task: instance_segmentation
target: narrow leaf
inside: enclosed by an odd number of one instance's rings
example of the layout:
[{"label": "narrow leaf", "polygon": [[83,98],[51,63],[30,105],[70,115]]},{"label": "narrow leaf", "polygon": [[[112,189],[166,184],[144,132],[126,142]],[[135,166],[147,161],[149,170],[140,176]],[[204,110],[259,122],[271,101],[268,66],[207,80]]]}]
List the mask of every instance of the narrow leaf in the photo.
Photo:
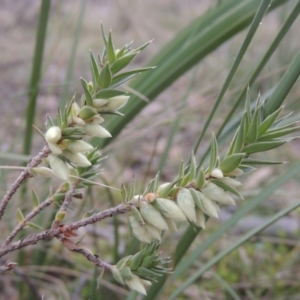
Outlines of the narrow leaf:
[{"label": "narrow leaf", "polygon": [[243,151],[250,154],[269,150],[280,146],[287,142],[287,140],[278,140],[276,141],[262,142],[258,142],[248,145],[243,148]]},{"label": "narrow leaf", "polygon": [[39,198],[35,190],[33,188],[32,191],[32,199],[34,207],[35,208],[37,208],[38,207],[40,202],[39,199]]},{"label": "narrow leaf", "polygon": [[267,117],[260,125],[258,129],[258,135],[259,137],[263,135],[273,124],[281,111],[283,107],[280,107],[280,108]]},{"label": "narrow leaf", "polygon": [[137,54],[138,53],[130,53],[126,55],[125,55],[118,59],[113,62],[111,66],[111,70],[112,74],[115,74],[127,66]]},{"label": "narrow leaf", "polygon": [[236,153],[226,157],[223,161],[222,160],[219,167],[223,172],[224,173],[229,173],[238,168],[242,160],[245,155],[245,153]]},{"label": "narrow leaf", "polygon": [[19,207],[17,210],[17,219],[19,223],[23,223],[25,218],[24,217],[24,216],[21,210],[20,209]]},{"label": "narrow leaf", "polygon": [[86,102],[87,105],[92,106],[93,104],[93,100],[92,96],[89,91],[87,83],[83,78],[80,78],[82,85],[84,89],[85,98]]},{"label": "narrow leaf", "polygon": [[112,75],[109,64],[105,64],[105,65],[101,71],[99,77],[98,84],[101,88],[105,89],[106,88],[111,84],[112,80]]},{"label": "narrow leaf", "polygon": [[213,133],[212,135],[211,147],[210,154],[210,161],[208,170],[208,174],[212,173],[211,172],[215,167],[217,162],[218,154],[218,147],[215,135]]},{"label": "narrow leaf", "polygon": [[95,88],[98,82],[99,78],[99,74],[100,74],[97,62],[91,50],[90,53],[90,61],[92,74],[93,80],[94,89]]},{"label": "narrow leaf", "polygon": [[123,95],[127,93],[127,92],[119,90],[113,89],[104,89],[100,91],[95,95],[95,99],[108,99],[112,97]]}]

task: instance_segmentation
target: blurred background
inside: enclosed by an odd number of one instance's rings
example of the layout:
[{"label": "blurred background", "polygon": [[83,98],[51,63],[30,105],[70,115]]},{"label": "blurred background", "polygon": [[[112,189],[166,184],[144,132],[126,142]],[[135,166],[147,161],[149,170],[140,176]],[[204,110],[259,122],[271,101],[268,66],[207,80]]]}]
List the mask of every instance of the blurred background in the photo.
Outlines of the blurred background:
[{"label": "blurred background", "polygon": [[[93,50],[94,54],[101,53],[103,45],[100,28],[101,21],[106,32],[112,30],[114,43],[117,48],[133,40],[133,46],[137,47],[150,40],[155,39],[135,60],[132,67],[144,67],[173,38],[193,20],[222,2],[211,0],[143,0],[96,0],[66,1],[52,0],[48,23],[40,86],[34,123],[41,131],[45,131],[46,114],[50,114],[54,119],[61,100],[70,100],[75,92],[79,100],[82,90],[80,76],[90,80],[89,49]],[[181,160],[187,161],[197,138],[234,61],[245,36],[245,29],[214,51],[177,80],[144,109],[137,117],[124,128],[119,136],[103,150],[103,155],[109,155],[103,165],[103,183],[119,188],[123,182],[128,183],[133,177],[141,191],[150,179],[154,177],[161,165],[161,181],[173,180]],[[29,0],[16,1],[0,0],[0,115],[0,153],[17,154],[12,160],[2,155],[1,165],[19,165],[23,163],[18,154],[23,154],[23,142],[29,87],[41,2]],[[260,237],[236,251],[215,267],[214,271],[225,278],[238,290],[243,290],[246,299],[276,299],[261,296],[260,292],[273,286],[296,288],[300,273],[299,252],[299,211],[295,211],[282,219]],[[295,1],[288,1],[288,3],[266,15],[249,48],[212,123],[196,156],[201,157],[210,140],[211,132],[215,132],[232,106],[232,101],[247,81],[256,63],[263,55],[284,21]],[[251,96],[254,100],[258,94],[268,93],[281,76],[299,48],[299,37],[300,19],[298,18],[251,89]],[[262,222],[265,214],[271,214],[299,198],[299,175],[270,198],[254,213],[241,223],[212,249],[205,254],[204,261],[241,234]],[[55,253],[63,263],[60,272],[66,271],[67,283],[62,280],[59,285],[63,292],[63,299],[81,299],[76,292],[75,285],[81,280],[83,290],[94,275],[93,267],[78,257],[70,259],[69,254],[54,243],[51,247],[41,243],[38,248],[43,254],[45,250]],[[260,167],[256,172],[247,176],[243,183],[246,196],[255,195],[260,188],[265,186],[285,170],[285,166]],[[206,272],[200,289],[197,284],[190,287],[182,299],[228,299],[217,281],[212,280],[213,272]],[[80,205],[80,215],[91,209],[99,210],[121,203],[121,196],[116,193],[111,194],[101,188],[89,192],[86,203]],[[107,226],[90,228],[89,233],[94,239],[87,239],[90,244],[109,261],[114,226],[111,221]],[[269,158],[291,162],[299,160],[300,145],[297,140],[269,153]],[[300,84],[294,86],[285,103],[285,113],[299,110]],[[53,259],[44,264],[48,275],[40,280],[55,286],[56,264]],[[180,121],[167,158],[161,160],[174,124],[179,117]],[[235,209],[222,212],[221,221],[210,220],[207,234],[230,216]],[[5,191],[16,173],[2,171],[1,190]],[[5,290],[6,294],[17,300],[16,285],[21,280],[10,275],[9,282],[12,291]],[[42,270],[37,264],[27,259],[27,271],[37,278]],[[36,154],[44,143],[39,134],[34,134],[32,155]],[[49,190],[50,183],[32,184],[43,195]],[[167,253],[180,234],[165,241],[163,249]],[[46,299],[57,299],[45,285]],[[19,207],[26,210],[26,202],[17,202],[10,210]],[[106,290],[116,289],[111,283],[104,281]],[[126,226],[120,226],[121,235],[127,237]],[[282,273],[275,272],[287,263],[289,267]],[[126,241],[120,241],[120,254],[126,247]],[[294,260],[285,260],[284,255],[290,255]],[[7,233],[13,225],[3,228]],[[124,86],[130,92],[137,93],[129,87]],[[126,291],[121,288],[120,299]],[[73,296],[67,295],[70,290],[74,292]],[[76,269],[78,262],[83,265]]]}]

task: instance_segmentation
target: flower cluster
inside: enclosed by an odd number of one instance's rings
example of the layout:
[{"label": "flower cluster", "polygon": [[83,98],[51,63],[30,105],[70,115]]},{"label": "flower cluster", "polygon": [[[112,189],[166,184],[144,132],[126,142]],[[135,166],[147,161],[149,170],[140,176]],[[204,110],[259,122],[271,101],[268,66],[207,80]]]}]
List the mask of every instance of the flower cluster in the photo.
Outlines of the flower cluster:
[{"label": "flower cluster", "polygon": [[101,125],[104,121],[104,114],[110,114],[123,115],[119,110],[127,103],[130,97],[125,90],[116,89],[118,86],[140,73],[154,68],[150,67],[132,70],[120,73],[120,71],[128,65],[136,55],[146,47],[150,42],[147,43],[136,49],[131,49],[131,43],[125,45],[120,49],[115,49],[112,40],[111,33],[106,37],[102,29],[103,38],[105,45],[105,49],[97,62],[92,52],[90,57],[92,76],[92,81],[87,81],[81,77],[84,94],[82,95],[80,106],[75,100],[75,96],[68,104],[64,110],[58,112],[56,126],[49,116],[47,124],[48,129],[44,136],[51,153],[45,160],[47,167],[38,167],[29,169],[32,175],[55,176],[63,180],[68,180],[71,175],[78,175],[77,168],[91,166],[91,161],[87,159],[86,154],[95,148],[91,145],[81,139],[86,136],[91,136],[101,138],[111,138],[110,132]]},{"label": "flower cluster", "polygon": [[164,258],[160,258],[157,251],[159,244],[156,242],[146,246],[139,252],[134,255],[130,255],[125,257],[118,262],[114,267],[113,265],[112,274],[118,283],[125,284],[132,289],[137,291],[143,294],[146,294],[145,286],[150,286],[152,281],[163,274],[169,272],[169,269],[162,267],[162,265],[169,263],[170,259],[166,257]]},{"label": "flower cluster", "polygon": [[198,180],[193,180],[184,186],[181,186],[175,183],[167,183],[157,187],[157,191],[141,195],[135,196],[131,202],[133,205],[131,210],[128,214],[128,218],[132,233],[137,238],[141,241],[146,243],[150,243],[156,240],[161,241],[161,235],[163,231],[177,231],[176,223],[184,221],[188,221],[198,227],[205,229],[205,224],[207,217],[213,217],[218,218],[220,210],[219,205],[235,205],[235,201],[228,192],[229,191],[238,195],[236,188],[242,184],[235,179],[224,175],[221,169],[215,168],[207,179],[201,170],[199,173]]}]

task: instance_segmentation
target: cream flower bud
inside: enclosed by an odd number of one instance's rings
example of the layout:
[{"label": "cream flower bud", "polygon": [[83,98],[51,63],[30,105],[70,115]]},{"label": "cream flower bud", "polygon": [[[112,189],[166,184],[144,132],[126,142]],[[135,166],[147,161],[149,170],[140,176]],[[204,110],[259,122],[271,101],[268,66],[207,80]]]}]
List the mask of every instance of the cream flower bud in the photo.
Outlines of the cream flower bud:
[{"label": "cream flower bud", "polygon": [[54,172],[50,168],[44,167],[35,167],[33,168],[29,168],[29,172],[34,176],[41,175],[45,177],[51,177],[56,176]]},{"label": "cream flower bud", "polygon": [[90,123],[95,124],[100,124],[104,122],[105,121],[104,118],[100,117],[100,115],[95,115],[89,123],[92,124]]},{"label": "cream flower bud", "polygon": [[70,162],[76,166],[82,167],[86,167],[91,166],[91,164],[89,160],[88,160],[84,154],[80,153],[73,152],[69,150],[66,149],[65,151],[64,149],[62,155],[67,158]]},{"label": "cream flower bud", "polygon": [[211,175],[213,177],[218,178],[222,178],[224,177],[223,174],[222,170],[218,168],[216,168],[212,170]]},{"label": "cream flower bud", "polygon": [[111,269],[114,279],[116,280],[116,281],[122,284],[126,284],[125,283],[122,277],[119,269],[115,266]]},{"label": "cream flower bud", "polygon": [[158,210],[153,206],[145,201],[140,201],[140,207],[139,205],[141,215],[145,221],[146,222],[154,226],[160,230],[163,231],[168,230],[168,226],[164,218]]},{"label": "cream flower bud", "polygon": [[236,177],[239,176],[243,174],[243,170],[242,170],[238,168],[236,168],[236,169],[230,172],[231,173],[226,173],[227,177],[228,176]]},{"label": "cream flower bud", "polygon": [[128,286],[130,288],[137,291],[142,294],[146,295],[147,293],[142,281],[137,275],[133,274],[132,278],[129,280],[125,280],[125,282]]},{"label": "cream flower bud", "polygon": [[81,140],[63,140],[61,144],[62,144],[63,147],[73,152],[78,152],[83,153],[87,152],[91,150],[93,150],[93,146],[88,143]]},{"label": "cream flower bud", "polygon": [[62,154],[62,149],[57,144],[49,143],[48,142],[48,146],[52,153],[58,155]]},{"label": "cream flower bud", "polygon": [[196,216],[195,203],[189,189],[183,188],[178,192],[177,199],[177,203],[179,207],[183,212],[189,221],[196,223]]},{"label": "cream flower bud", "polygon": [[235,205],[235,202],[227,192],[215,184],[211,182],[207,182],[202,189],[202,191],[206,196],[212,200],[224,205]]},{"label": "cream flower bud", "polygon": [[108,99],[109,101],[105,106],[99,107],[98,111],[100,112],[103,111],[103,112],[110,111],[115,111],[123,107],[127,102],[130,97],[130,96],[121,95],[119,96],[112,97]]},{"label": "cream flower bud", "polygon": [[160,230],[156,227],[150,224],[145,224],[145,227],[147,232],[151,238],[151,241],[158,240],[160,243],[161,241],[161,230]]},{"label": "cream flower bud", "polygon": [[51,153],[48,157],[48,161],[51,168],[56,175],[58,177],[63,180],[68,180],[69,178],[70,170],[66,163],[56,155],[52,154]]},{"label": "cream flower bud", "polygon": [[201,203],[202,208],[204,213],[209,216],[212,217],[219,218],[218,213],[219,215],[219,210],[217,204],[207,197],[201,192],[198,192],[197,195],[199,196]]},{"label": "cream flower bud", "polygon": [[[152,203],[158,202],[160,206],[164,207],[164,210],[161,210],[161,213],[167,218],[169,218],[175,221],[186,221],[186,218],[183,212],[182,211],[175,202],[169,199],[159,198],[158,198]],[[157,206],[157,209],[159,209],[159,206]]]},{"label": "cream flower bud", "polygon": [[93,107],[98,108],[100,108],[106,105],[109,101],[108,99],[94,99],[93,102]]},{"label": "cream flower bud", "polygon": [[56,126],[51,126],[47,131],[45,135],[45,137],[48,143],[52,143],[54,144],[58,142],[61,138],[62,137],[62,133],[60,127]]},{"label": "cream flower bud", "polygon": [[106,129],[99,125],[97,124],[89,123],[83,126],[78,126],[80,130],[81,130],[87,134],[93,136],[103,138],[107,138],[111,137],[111,135]]},{"label": "cream flower bud", "polygon": [[128,217],[129,222],[132,232],[133,235],[138,239],[143,242],[147,243],[151,243],[151,238],[145,227],[146,226],[141,226],[141,225],[136,219],[133,215],[129,214]]},{"label": "cream flower bud", "polygon": [[205,229],[205,216],[203,212],[200,208],[196,207],[196,221],[195,223],[197,226],[202,228]]},{"label": "cream flower bud", "polygon": [[167,218],[165,220],[168,226],[170,232],[173,233],[171,232],[176,232],[178,231],[175,221],[171,219]]},{"label": "cream flower bud", "polygon": [[220,179],[220,181],[234,188],[237,188],[241,186],[242,184],[242,183],[232,178],[228,177],[223,177],[225,178]]}]

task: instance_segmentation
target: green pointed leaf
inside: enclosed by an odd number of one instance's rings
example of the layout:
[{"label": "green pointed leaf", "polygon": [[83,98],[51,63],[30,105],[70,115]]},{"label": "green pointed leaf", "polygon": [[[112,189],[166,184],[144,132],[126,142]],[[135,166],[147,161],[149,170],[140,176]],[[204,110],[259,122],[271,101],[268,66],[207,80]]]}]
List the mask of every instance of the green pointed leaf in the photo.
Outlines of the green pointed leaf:
[{"label": "green pointed leaf", "polygon": [[250,145],[250,143],[254,143],[257,139],[258,134],[259,118],[259,111],[260,110],[256,109],[252,118],[250,122],[249,127],[247,134],[246,140]]},{"label": "green pointed leaf", "polygon": [[190,166],[189,169],[189,173],[190,181],[194,179],[196,174],[197,165],[196,164],[196,159],[194,153],[192,153]]},{"label": "green pointed leaf", "polygon": [[102,69],[99,76],[98,84],[101,88],[105,89],[106,88],[111,84],[112,80],[112,75],[109,64],[105,64],[105,65]]},{"label": "green pointed leaf", "polygon": [[243,171],[243,174],[247,174],[252,172],[256,170],[257,169],[251,166],[245,165],[240,165],[239,169]]},{"label": "green pointed leaf", "polygon": [[243,152],[250,154],[260,152],[267,151],[271,149],[276,148],[286,143],[288,141],[286,140],[279,140],[275,141],[263,142],[258,142],[248,145],[243,148]]},{"label": "green pointed leaf", "polygon": [[114,76],[113,77],[113,82],[119,81],[119,80],[127,78],[131,78],[130,74],[131,75],[138,75],[140,73],[151,70],[155,69],[157,67],[146,67],[144,68],[135,69],[130,71],[129,71],[118,74]]},{"label": "green pointed leaf", "polygon": [[84,80],[86,79],[80,78],[82,85],[84,89],[84,93],[86,102],[87,105],[92,106],[93,104],[93,99],[91,93],[89,91],[87,82]]},{"label": "green pointed leaf", "polygon": [[19,207],[17,210],[17,219],[19,223],[23,223],[25,218],[21,210],[20,209]]},{"label": "green pointed leaf", "polygon": [[119,90],[113,89],[104,89],[100,91],[95,95],[95,99],[108,99],[112,97],[128,94],[126,93],[128,92]]},{"label": "green pointed leaf", "polygon": [[111,64],[111,70],[112,74],[115,74],[127,66],[137,54],[138,53],[130,53],[128,54],[127,54],[114,61],[115,62]]},{"label": "green pointed leaf", "polygon": [[280,107],[280,108],[267,117],[260,125],[258,129],[258,135],[259,137],[263,135],[273,124],[281,111],[283,107]]},{"label": "green pointed leaf", "polygon": [[97,62],[91,50],[90,53],[90,61],[92,74],[93,80],[94,89],[96,87],[99,79],[99,74],[100,74]]},{"label": "green pointed leaf", "polygon": [[113,64],[116,59],[115,54],[115,50],[113,45],[111,31],[109,33],[108,39],[106,45],[107,54],[108,58],[109,64]]},{"label": "green pointed leaf", "polygon": [[210,152],[210,161],[208,170],[208,174],[212,173],[211,172],[216,166],[217,161],[218,157],[218,147],[215,135],[213,133],[212,135],[211,147]]},{"label": "green pointed leaf", "polygon": [[240,153],[245,139],[246,123],[246,113],[245,113],[242,118],[240,124],[240,125],[237,130],[229,148],[227,155],[228,156],[235,153]]},{"label": "green pointed leaf", "polygon": [[226,191],[230,192],[235,195],[244,200],[243,196],[234,188],[231,186],[223,182],[218,180],[219,179],[211,179],[210,181],[212,182]]},{"label": "green pointed leaf", "polygon": [[244,158],[241,163],[244,165],[272,165],[283,164],[283,162],[277,161],[273,161],[263,160],[251,158]]},{"label": "green pointed leaf", "polygon": [[138,53],[146,48],[153,40],[151,40],[149,41],[137,48],[132,50],[132,52]]},{"label": "green pointed leaf", "polygon": [[220,164],[219,167],[223,172],[224,173],[229,173],[238,168],[245,155],[245,153],[236,153],[226,157]]},{"label": "green pointed leaf", "polygon": [[289,128],[281,130],[280,129],[272,131],[273,132],[268,132],[262,136],[261,137],[258,141],[266,141],[281,137],[285,136],[299,130],[300,128],[300,126],[296,126],[298,127]]},{"label": "green pointed leaf", "polygon": [[133,74],[135,75],[131,75],[124,78],[120,79],[117,80],[113,79],[111,84],[110,87],[110,88],[114,88],[128,81],[134,77],[138,75],[139,74]]},{"label": "green pointed leaf", "polygon": [[32,199],[34,207],[35,208],[37,208],[38,207],[40,203],[39,198],[35,190],[33,188],[32,190]]},{"label": "green pointed leaf", "polygon": [[198,188],[200,189],[204,186],[205,180],[205,173],[203,168],[201,168],[197,176],[197,178],[196,183]]}]

